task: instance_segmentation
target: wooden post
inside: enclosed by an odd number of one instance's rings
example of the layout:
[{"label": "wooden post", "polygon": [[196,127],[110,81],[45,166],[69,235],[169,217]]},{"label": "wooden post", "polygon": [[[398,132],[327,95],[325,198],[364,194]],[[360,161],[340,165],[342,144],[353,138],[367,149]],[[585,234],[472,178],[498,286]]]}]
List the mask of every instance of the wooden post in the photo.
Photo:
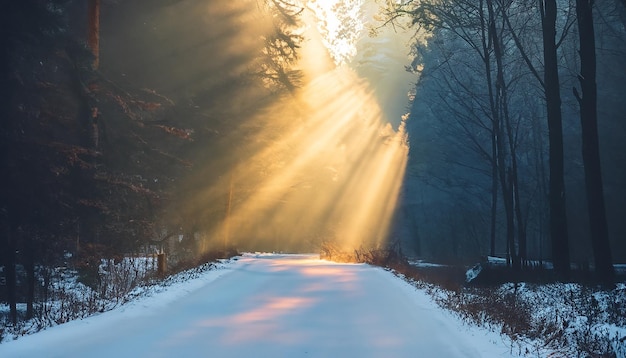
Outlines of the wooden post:
[{"label": "wooden post", "polygon": [[157,254],[157,272],[159,276],[164,276],[167,270],[167,266],[166,255],[162,250],[161,252]]},{"label": "wooden post", "polygon": [[230,228],[230,218],[232,201],[233,193],[233,177],[232,172],[230,176],[229,187],[228,198],[227,202],[225,222],[224,231],[224,249],[226,252],[229,244]]}]

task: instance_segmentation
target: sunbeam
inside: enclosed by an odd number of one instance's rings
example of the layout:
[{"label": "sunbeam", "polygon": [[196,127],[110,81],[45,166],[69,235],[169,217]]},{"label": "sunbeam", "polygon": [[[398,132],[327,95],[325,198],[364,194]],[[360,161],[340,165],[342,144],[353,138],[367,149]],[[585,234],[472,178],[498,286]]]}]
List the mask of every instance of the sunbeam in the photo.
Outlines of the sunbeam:
[{"label": "sunbeam", "polygon": [[365,0],[308,0],[305,5],[312,11],[314,19],[316,20],[314,25],[321,35],[322,41],[327,49],[335,64],[340,65],[347,63],[356,55],[357,49],[357,42],[364,28],[362,21],[362,8]]},{"label": "sunbeam", "polygon": [[[303,85],[266,110],[249,117],[240,130],[254,134],[234,153],[227,153],[232,163],[217,181],[212,181],[187,204],[186,212],[193,210],[203,211],[212,218],[211,230],[202,239],[201,247],[233,246],[241,250],[302,252],[317,251],[323,242],[331,242],[345,249],[380,246],[385,243],[404,173],[408,150],[403,122],[395,131],[383,113],[376,93],[367,79],[361,78],[357,71],[339,61],[334,53],[344,46],[328,39],[329,33],[322,31],[330,20],[319,18],[323,12],[316,8],[329,3],[311,1],[303,17],[306,24],[299,65],[304,77]],[[344,44],[355,45],[356,37]],[[201,209],[203,205],[212,207],[210,211]]]}]

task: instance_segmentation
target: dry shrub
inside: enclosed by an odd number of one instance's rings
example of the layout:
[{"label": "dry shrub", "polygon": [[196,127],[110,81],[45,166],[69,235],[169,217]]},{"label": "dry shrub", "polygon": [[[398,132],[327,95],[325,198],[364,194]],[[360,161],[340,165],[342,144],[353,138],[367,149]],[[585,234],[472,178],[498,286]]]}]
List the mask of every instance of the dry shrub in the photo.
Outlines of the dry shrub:
[{"label": "dry shrub", "polygon": [[385,247],[381,248],[365,248],[362,246],[351,251],[343,249],[333,242],[329,241],[325,241],[321,243],[320,252],[320,258],[331,261],[340,262],[365,263],[377,266],[393,268],[407,266],[408,262],[402,253],[399,243],[392,243]]},{"label": "dry shrub", "polygon": [[354,254],[348,251],[342,250],[338,245],[333,242],[329,241],[325,241],[321,243],[320,250],[320,258],[325,260],[337,262],[354,263],[358,262]]},{"label": "dry shrub", "polygon": [[449,291],[448,294],[438,299],[440,305],[451,310],[458,312],[460,316],[478,325],[497,326],[501,327],[501,332],[513,338],[520,335],[524,335],[530,330],[532,317],[530,304],[520,299],[517,289],[517,285],[512,285],[512,288],[507,287],[500,290],[470,287],[454,291]]},{"label": "dry shrub", "polygon": [[192,256],[189,256],[179,260],[174,264],[170,266],[169,274],[173,274],[198,267],[207,263],[214,262],[220,259],[226,259],[234,257],[239,255],[238,251],[234,247],[230,247],[225,249],[220,249],[210,250],[200,254]]}]

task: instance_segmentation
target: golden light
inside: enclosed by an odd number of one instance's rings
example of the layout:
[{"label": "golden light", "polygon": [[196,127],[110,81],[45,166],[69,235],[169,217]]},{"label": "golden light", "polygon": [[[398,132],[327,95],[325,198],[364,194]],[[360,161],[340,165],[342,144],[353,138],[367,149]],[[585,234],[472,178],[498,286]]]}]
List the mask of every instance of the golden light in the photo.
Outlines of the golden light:
[{"label": "golden light", "polygon": [[349,61],[357,52],[356,44],[361,32],[364,28],[361,11],[363,0],[308,0],[305,5],[312,11],[314,19],[316,20],[314,25],[322,36],[322,41],[336,64],[341,65]]},{"label": "golden light", "polygon": [[269,110],[252,118],[242,130],[255,131],[257,136],[238,154],[239,162],[231,171],[222,175],[221,182],[213,183],[197,200],[226,200],[224,218],[207,237],[215,245],[232,245],[241,250],[301,252],[316,252],[322,241],[332,241],[348,250],[360,247],[376,247],[385,243],[403,178],[408,150],[404,125],[394,130],[384,116],[372,86],[345,63],[356,49],[356,35],[346,29],[358,30],[363,24],[338,23],[340,19],[351,18],[357,19],[361,1],[345,0],[310,0],[306,5],[309,10],[304,16],[307,26],[300,64],[305,80],[304,86]]}]

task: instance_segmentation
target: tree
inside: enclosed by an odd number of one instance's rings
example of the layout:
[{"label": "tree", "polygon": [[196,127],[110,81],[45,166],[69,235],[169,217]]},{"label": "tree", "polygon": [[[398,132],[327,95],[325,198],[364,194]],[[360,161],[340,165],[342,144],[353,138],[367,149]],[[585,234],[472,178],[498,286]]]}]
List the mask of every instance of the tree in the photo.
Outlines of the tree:
[{"label": "tree", "polygon": [[[34,192],[38,189],[34,184],[41,178],[37,175],[28,175],[38,172],[46,158],[38,158],[34,161],[32,154],[40,148],[34,137],[26,139],[26,133],[31,134],[32,129],[40,124],[29,112],[31,108],[20,94],[33,91],[24,91],[26,82],[33,82],[20,77],[23,67],[27,66],[34,56],[24,48],[31,49],[46,44],[47,36],[56,32],[61,25],[60,18],[47,6],[54,7],[57,2],[43,3],[36,1],[24,1],[20,2],[5,2],[0,10],[2,14],[0,18],[0,140],[0,163],[3,174],[3,184],[0,190],[0,251],[4,252],[0,259],[4,263],[6,283],[6,295],[10,309],[10,321],[17,323],[17,304],[18,298],[16,265],[20,263],[18,253],[24,244],[25,232],[38,223],[31,220],[33,214],[40,210],[41,201],[34,202],[25,196],[36,196]],[[30,276],[33,265],[26,264]],[[32,305],[29,305],[29,313],[32,313]]]},{"label": "tree", "polygon": [[596,67],[595,36],[593,16],[593,8],[594,0],[576,0],[576,9],[580,46],[580,72],[578,76],[581,88],[581,94],[574,88],[574,94],[580,104],[580,115],[582,131],[582,149],[585,177],[588,211],[595,267],[597,277],[602,283],[610,284],[614,282],[615,275],[612,261],[607,224],[599,149],[597,103]]},{"label": "tree", "polygon": [[[498,166],[498,173],[500,178],[507,225],[507,261],[511,263],[514,268],[520,268],[520,255],[516,252],[515,243],[515,214],[517,214],[518,240],[521,248],[523,239],[523,230],[518,187],[517,182],[517,158],[516,149],[511,129],[509,112],[508,87],[504,77],[504,67],[503,63],[504,51],[503,35],[502,30],[497,28],[496,11],[493,0],[486,0],[488,16],[488,31],[490,42],[493,47],[493,53],[496,65],[495,91],[490,89],[493,122],[495,135]],[[499,8],[498,15],[507,11],[501,3]],[[505,142],[508,142],[508,148],[504,148]],[[509,163],[504,161],[510,156]],[[504,19],[501,15],[498,19]]]},{"label": "tree", "polygon": [[563,139],[560,88],[556,36],[556,29],[557,7],[556,0],[541,0],[540,7],[543,34],[544,66],[544,85],[547,114],[549,145],[549,175],[550,228],[554,269],[563,280],[569,277],[570,266],[568,234],[565,199],[564,170]]},{"label": "tree", "polygon": [[275,90],[286,90],[292,93],[298,86],[301,78],[302,72],[293,68],[298,59],[298,51],[303,40],[302,35],[297,34],[294,30],[301,26],[300,20],[300,16],[304,9],[294,2],[285,0],[266,0],[264,4],[267,12],[267,16],[271,17],[271,30],[266,34],[262,35],[264,46],[262,50],[262,55],[259,59],[258,70],[257,74],[266,84],[270,88],[275,88]]},{"label": "tree", "polygon": [[[2,168],[3,177],[7,174],[4,168],[8,168],[9,158],[9,141],[8,134],[10,130],[10,122],[8,118],[10,102],[9,75],[10,71],[9,66],[9,42],[9,28],[11,13],[10,9],[14,5],[10,2],[3,2],[0,6],[0,119],[0,158],[0,168]],[[8,200],[10,188],[5,184],[0,187],[0,247],[3,253],[0,257],[0,262],[5,268],[4,276],[6,281],[5,284],[7,298],[11,298],[13,286],[12,288],[9,281],[14,275],[9,274],[8,270],[14,270],[14,265],[12,261],[14,258],[14,251],[11,253],[11,241],[9,233]],[[15,313],[13,318],[17,318],[13,304],[11,304],[11,314]],[[7,178],[3,178],[4,183]]]},{"label": "tree", "polygon": [[[416,96],[411,112],[420,114],[411,117],[418,125],[409,125],[412,144],[411,149],[428,147],[429,153],[420,152],[409,159],[415,158],[419,155],[431,155],[427,169],[437,173],[436,150],[451,158],[446,164],[458,164],[458,171],[445,173],[436,190],[446,191],[461,176],[486,190],[486,180],[460,167],[487,170],[473,158],[457,157],[453,147],[489,149],[486,133],[492,130],[492,150],[480,158],[496,158],[492,163],[492,199],[498,196],[498,206],[492,205],[493,232],[504,238],[506,224],[510,219],[504,199],[513,203],[515,231],[521,262],[526,250],[543,251],[543,237],[552,241],[554,260],[561,279],[566,279],[571,254],[577,260],[586,260],[593,252],[587,248],[588,236],[572,229],[587,226],[587,220],[567,221],[565,191],[584,185],[584,167],[575,159],[580,127],[566,119],[579,115],[572,96],[562,98],[561,87],[571,87],[566,71],[576,71],[570,65],[578,62],[576,51],[578,40],[569,35],[576,21],[575,2],[564,0],[547,1],[528,0],[512,1],[424,0],[396,2],[388,7],[385,22],[407,15],[414,26],[429,31],[428,45],[417,45],[412,66],[420,75],[421,96]],[[622,0],[596,2],[595,9],[598,73],[597,115],[603,153],[602,159],[608,163],[623,161],[623,121],[616,120],[624,110],[622,71],[624,36]],[[604,165],[603,179],[609,238],[618,238],[626,227],[619,220],[623,215],[623,167]],[[571,203],[567,208],[567,213],[573,217],[586,216],[587,208],[579,209],[584,190],[572,190]],[[455,142],[426,135],[424,115],[431,117],[429,126],[439,128],[446,126],[447,136],[456,131]],[[621,241],[611,240],[612,255],[621,255]],[[424,113],[417,108],[430,102],[434,113]],[[486,51],[480,51],[481,30],[489,41],[483,41]],[[487,218],[487,197],[483,196],[482,210]],[[492,236],[490,251],[495,253],[495,236]],[[479,140],[478,146],[466,140],[472,137]],[[497,163],[500,152],[505,154],[504,162]],[[523,246],[527,230],[530,244]],[[480,127],[480,116],[489,126]],[[415,180],[426,183],[427,179],[415,176]],[[519,49],[518,54],[510,50],[513,45]],[[483,23],[478,9],[484,9]],[[437,77],[435,83],[425,77]],[[487,16],[490,4],[493,15]],[[430,51],[430,59],[423,56]],[[433,144],[421,144],[426,140]]]},{"label": "tree", "polygon": [[94,57],[92,67],[95,70],[99,68],[100,54],[99,55],[100,49],[100,0],[89,0],[88,7],[88,45]]},{"label": "tree", "polygon": [[[467,123],[459,123],[464,135],[471,137],[482,131],[489,132],[491,149],[482,149],[482,156],[488,159],[491,167],[491,189],[490,254],[495,255],[498,195],[500,191],[506,222],[506,252],[509,263],[518,269],[526,255],[526,222],[520,190],[518,155],[519,157],[519,128],[524,119],[523,115],[516,116],[514,121],[511,115],[511,102],[524,96],[520,93],[514,93],[517,84],[525,75],[517,64],[519,60],[511,55],[507,48],[511,42],[505,25],[506,13],[513,7],[511,3],[492,0],[471,1],[465,0],[451,0],[447,1],[416,1],[403,3],[388,11],[388,17],[392,19],[399,14],[410,14],[413,24],[428,28],[445,30],[432,32],[437,39],[427,46],[437,46],[439,40],[450,48],[450,41],[439,36],[446,31],[462,40],[453,51],[469,47],[479,61],[480,67],[475,80],[483,84],[474,87],[462,75],[464,65],[450,65],[452,58],[446,58],[442,63],[455,83],[449,87],[450,94],[461,90],[468,93],[456,103],[468,101],[466,111],[454,111],[453,115]],[[474,140],[473,148],[477,142],[480,148],[485,142]],[[477,114],[472,112],[471,107],[480,107]],[[468,130],[468,124],[477,128]],[[518,113],[525,112],[519,108]]]}]

